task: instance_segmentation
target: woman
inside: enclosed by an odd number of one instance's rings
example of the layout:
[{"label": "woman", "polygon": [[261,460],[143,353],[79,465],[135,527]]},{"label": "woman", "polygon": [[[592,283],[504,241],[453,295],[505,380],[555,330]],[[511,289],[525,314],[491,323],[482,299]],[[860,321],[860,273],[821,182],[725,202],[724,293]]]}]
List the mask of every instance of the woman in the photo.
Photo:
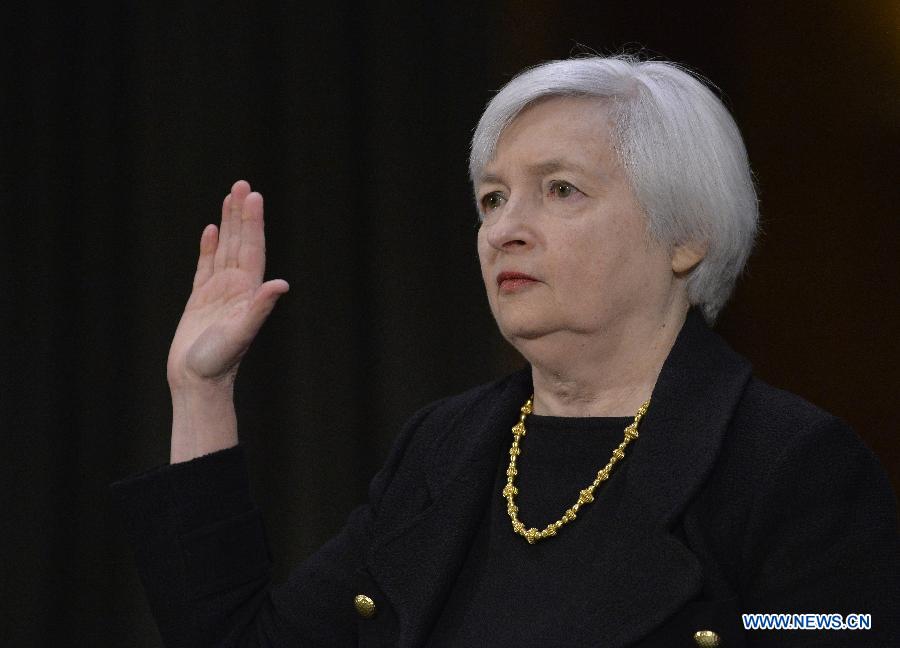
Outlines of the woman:
[{"label": "woman", "polygon": [[[893,645],[898,636],[900,554],[893,492],[875,458],[843,423],[802,400],[752,378],[749,365],[708,328],[724,305],[752,247],[757,221],[756,199],[741,138],[727,110],[701,82],[670,63],[594,57],[543,64],[516,77],[490,102],[474,135],[470,169],[481,222],[477,247],[490,306],[503,335],[529,362],[525,371],[425,407],[410,420],[371,486],[369,502],[353,512],[344,530],[276,587],[269,584],[269,559],[258,512],[249,496],[231,394],[238,363],[287,285],[283,280],[264,281],[263,198],[238,181],[223,204],[221,229],[204,230],[194,288],[170,350],[168,376],[173,398],[172,464],[115,485],[137,547],[139,569],[167,645],[401,645],[732,646],[753,645]],[[870,613],[872,629],[863,631],[744,631],[741,612]]]}]

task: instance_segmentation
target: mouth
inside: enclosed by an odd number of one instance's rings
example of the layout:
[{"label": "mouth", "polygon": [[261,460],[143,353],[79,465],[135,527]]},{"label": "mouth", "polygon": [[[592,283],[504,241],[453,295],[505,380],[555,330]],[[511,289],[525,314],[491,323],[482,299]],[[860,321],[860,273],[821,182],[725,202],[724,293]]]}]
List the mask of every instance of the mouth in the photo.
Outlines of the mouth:
[{"label": "mouth", "polygon": [[524,273],[512,271],[505,271],[497,275],[497,283],[501,292],[515,292],[526,288],[537,283],[537,279]]}]

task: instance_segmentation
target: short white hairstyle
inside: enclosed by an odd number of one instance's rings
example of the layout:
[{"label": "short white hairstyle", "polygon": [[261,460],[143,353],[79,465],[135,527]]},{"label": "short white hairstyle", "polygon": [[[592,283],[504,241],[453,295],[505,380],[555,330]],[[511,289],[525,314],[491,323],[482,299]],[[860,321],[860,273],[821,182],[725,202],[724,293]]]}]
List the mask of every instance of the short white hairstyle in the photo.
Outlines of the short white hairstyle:
[{"label": "short white hairstyle", "polygon": [[614,146],[640,204],[646,214],[649,235],[669,247],[689,242],[706,243],[706,255],[686,278],[689,303],[700,306],[706,320],[712,324],[732,292],[752,250],[758,227],[758,202],[744,144],[731,114],[702,78],[675,63],[655,60],[642,60],[629,54],[609,57],[590,56],[547,62],[521,72],[504,86],[487,105],[473,136],[469,165],[470,177],[475,185],[493,157],[502,131],[527,107],[540,99],[556,96],[597,97],[608,111]]}]

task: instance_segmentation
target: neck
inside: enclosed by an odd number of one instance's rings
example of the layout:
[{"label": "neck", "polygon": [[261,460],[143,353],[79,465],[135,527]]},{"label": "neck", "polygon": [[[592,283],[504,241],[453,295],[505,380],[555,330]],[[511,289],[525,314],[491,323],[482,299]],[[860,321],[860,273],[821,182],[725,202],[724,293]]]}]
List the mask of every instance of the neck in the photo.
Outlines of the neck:
[{"label": "neck", "polygon": [[642,403],[649,399],[661,369],[685,320],[688,307],[684,304],[654,316],[619,320],[615,326],[591,336],[557,333],[519,349],[531,363],[534,389],[534,413],[541,415],[579,417],[602,416],[632,417]]}]

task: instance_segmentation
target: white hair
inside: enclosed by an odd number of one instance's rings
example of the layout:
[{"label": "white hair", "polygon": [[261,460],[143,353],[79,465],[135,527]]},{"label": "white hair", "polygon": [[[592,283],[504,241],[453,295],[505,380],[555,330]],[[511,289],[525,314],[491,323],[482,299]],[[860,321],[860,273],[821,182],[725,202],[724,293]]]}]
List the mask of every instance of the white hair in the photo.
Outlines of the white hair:
[{"label": "white hair", "polygon": [[629,54],[610,57],[589,56],[540,64],[517,75],[488,103],[473,136],[469,167],[471,181],[477,183],[486,164],[492,160],[500,135],[522,110],[542,98],[557,96],[597,97],[609,111],[614,146],[637,198],[648,219],[648,233],[659,242],[671,246],[692,242],[706,244],[706,255],[686,278],[689,303],[701,306],[705,319],[711,324],[728,299],[752,249],[758,226],[758,202],[743,142],[737,126],[725,106],[699,77],[675,64],[662,61],[643,61]]}]

